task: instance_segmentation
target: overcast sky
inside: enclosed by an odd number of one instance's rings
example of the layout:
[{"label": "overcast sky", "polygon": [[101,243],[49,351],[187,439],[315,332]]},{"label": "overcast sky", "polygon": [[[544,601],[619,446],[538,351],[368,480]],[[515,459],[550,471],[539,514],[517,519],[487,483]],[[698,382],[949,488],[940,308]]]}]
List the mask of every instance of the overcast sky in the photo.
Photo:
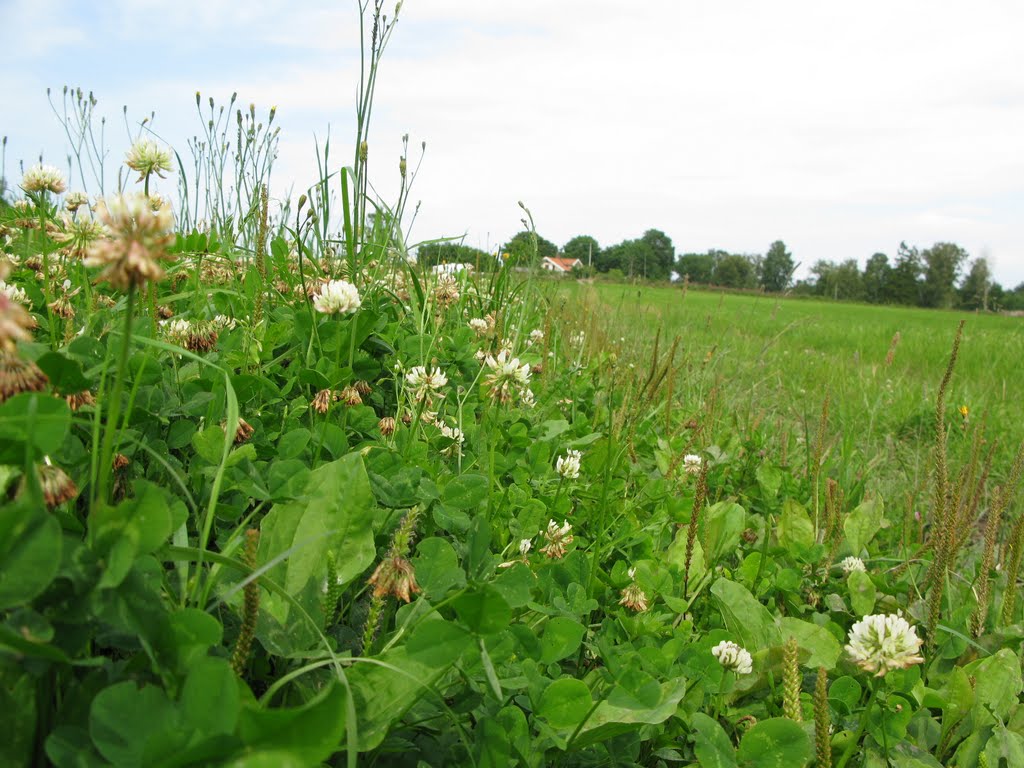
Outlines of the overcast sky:
[{"label": "overcast sky", "polygon": [[[1009,287],[1024,281],[1024,7],[1019,0],[841,2],[804,0],[406,0],[381,72],[370,140],[371,180],[386,200],[394,195],[402,133],[428,149],[411,198],[423,202],[411,239],[466,234],[466,244],[494,249],[521,228],[518,199],[530,206],[540,234],[561,245],[576,234],[590,234],[607,246],[656,227],[670,235],[679,253],[713,248],[760,254],[781,238],[805,269],[819,259],[861,261],[880,250],[893,258],[901,239],[923,248],[943,239],[961,244],[974,256],[987,255],[999,280]],[[68,85],[94,91],[111,126],[108,137],[115,163],[127,147],[121,106],[135,122],[155,110],[155,128],[182,153],[201,126],[195,110],[195,90],[225,105],[233,91],[263,114],[274,104],[282,130],[275,193],[315,182],[314,136],[325,139],[329,126],[336,157],[350,163],[358,47],[356,0],[109,0],[0,0],[0,134],[8,135],[6,173],[17,181],[17,160],[45,159],[64,166],[65,141],[44,93]]]}]

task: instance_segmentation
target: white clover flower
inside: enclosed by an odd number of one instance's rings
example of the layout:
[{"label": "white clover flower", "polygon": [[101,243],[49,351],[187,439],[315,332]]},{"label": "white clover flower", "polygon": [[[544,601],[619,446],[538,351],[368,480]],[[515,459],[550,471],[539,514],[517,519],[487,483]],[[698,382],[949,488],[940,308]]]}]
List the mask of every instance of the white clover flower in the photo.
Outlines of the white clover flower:
[{"label": "white clover flower", "polygon": [[26,192],[52,192],[56,194],[62,194],[66,189],[66,184],[63,175],[59,169],[52,165],[36,164],[25,171],[20,186]]},{"label": "white clover flower", "polygon": [[924,661],[919,651],[923,641],[917,637],[915,629],[899,614],[877,614],[863,617],[861,621],[854,624],[849,633],[849,643],[845,648],[859,668],[883,677],[890,670],[906,668]]},{"label": "white clover flower", "polygon": [[684,455],[683,466],[685,472],[690,475],[696,475],[700,473],[702,463],[702,459],[699,455],[693,454]]},{"label": "white clover flower", "polygon": [[18,286],[6,283],[4,280],[0,279],[0,292],[7,296],[9,300],[27,307],[30,303],[26,292]]},{"label": "white clover flower", "polygon": [[68,194],[65,199],[65,207],[69,212],[74,213],[80,207],[88,205],[88,197],[84,192],[76,191]]},{"label": "white clover flower", "polygon": [[165,178],[163,172],[172,170],[170,154],[167,150],[160,148],[155,142],[148,138],[142,138],[135,142],[126,154],[125,162],[128,167],[140,173],[138,181],[142,181],[148,176],[155,173],[161,178]]},{"label": "white clover flower", "polygon": [[518,549],[521,555],[525,556],[531,551],[532,547],[532,540],[528,538],[524,538],[519,542]]},{"label": "white clover flower", "polygon": [[712,653],[723,667],[734,672],[738,675],[750,674],[752,670],[752,658],[750,653],[732,641],[722,641],[712,649]]},{"label": "white clover flower", "polygon": [[412,391],[414,401],[431,401],[448,382],[448,378],[440,368],[432,368],[428,370],[425,366],[415,366],[405,374],[407,384]]},{"label": "white clover flower", "polygon": [[570,343],[575,346],[582,346],[585,340],[586,336],[584,331],[579,331],[571,336]]},{"label": "white clover flower", "polygon": [[556,462],[556,472],[565,479],[576,479],[580,476],[581,451],[569,449],[565,455],[558,458]]},{"label": "white clover flower", "polygon": [[528,338],[528,342],[530,345],[543,343],[545,337],[543,331],[539,329],[536,329],[531,331]]},{"label": "white clover flower", "polygon": [[531,375],[529,363],[521,363],[519,359],[511,356],[507,350],[502,349],[497,356],[491,355],[486,355],[483,362],[491,371],[483,380],[484,385],[489,388],[490,396],[504,403],[510,402],[514,394],[532,403],[532,392],[527,396]]},{"label": "white clover flower", "polygon": [[482,318],[473,318],[468,323],[469,327],[479,336],[485,336],[490,330],[487,320]]},{"label": "white clover flower", "polygon": [[866,568],[862,559],[854,556],[850,556],[843,559],[840,563],[840,565],[845,574],[848,575],[854,572],[866,572]]},{"label": "white clover flower", "polygon": [[556,559],[563,557],[566,553],[568,545],[572,543],[574,537],[571,534],[572,526],[566,520],[560,527],[553,518],[549,523],[546,531],[540,531],[540,535],[542,535],[548,543],[543,547],[539,551],[547,555],[549,558]]},{"label": "white clover flower", "polygon": [[191,322],[186,319],[179,318],[168,320],[162,320],[159,324],[168,340],[180,346],[187,346],[188,340],[192,334],[193,328]]},{"label": "white clover flower", "polygon": [[330,314],[352,314],[361,307],[361,299],[357,288],[346,280],[331,280],[323,286],[313,300],[314,308],[321,313]]}]

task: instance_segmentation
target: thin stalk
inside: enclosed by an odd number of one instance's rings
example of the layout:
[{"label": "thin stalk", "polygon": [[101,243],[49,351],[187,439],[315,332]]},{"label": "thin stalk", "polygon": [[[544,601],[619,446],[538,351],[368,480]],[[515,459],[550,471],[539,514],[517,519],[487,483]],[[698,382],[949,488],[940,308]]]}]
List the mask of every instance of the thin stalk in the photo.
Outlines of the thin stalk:
[{"label": "thin stalk", "polygon": [[131,338],[136,286],[132,282],[128,288],[122,344],[114,385],[111,394],[110,406],[100,454],[99,481],[98,491],[93,501],[94,505],[107,503],[110,477],[112,473],[112,458],[113,444],[121,413],[121,401],[128,362]]}]

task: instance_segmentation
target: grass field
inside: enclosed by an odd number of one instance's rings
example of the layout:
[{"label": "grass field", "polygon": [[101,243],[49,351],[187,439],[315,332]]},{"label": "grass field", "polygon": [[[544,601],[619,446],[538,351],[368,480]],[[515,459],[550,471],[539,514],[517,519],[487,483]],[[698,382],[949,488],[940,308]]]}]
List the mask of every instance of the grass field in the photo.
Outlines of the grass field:
[{"label": "grass field", "polygon": [[731,426],[769,432],[777,450],[792,454],[796,442],[815,430],[826,394],[830,398],[828,423],[837,465],[855,473],[871,470],[874,483],[890,492],[915,489],[925,480],[926,462],[933,441],[936,392],[948,362],[958,323],[965,319],[963,339],[947,398],[952,455],[963,454],[968,443],[959,407],[968,406],[968,423],[985,422],[988,441],[997,441],[994,466],[1006,466],[1024,437],[1020,411],[1024,388],[1018,369],[1024,356],[1024,321],[1013,317],[803,300],[671,287],[641,287],[598,283],[591,286],[563,286],[574,299],[583,301],[606,341],[636,365],[648,365],[657,330],[662,329],[662,344],[679,336],[679,360],[684,363],[676,390],[683,407],[700,406],[713,385],[720,389],[719,401],[730,404],[722,416]]}]

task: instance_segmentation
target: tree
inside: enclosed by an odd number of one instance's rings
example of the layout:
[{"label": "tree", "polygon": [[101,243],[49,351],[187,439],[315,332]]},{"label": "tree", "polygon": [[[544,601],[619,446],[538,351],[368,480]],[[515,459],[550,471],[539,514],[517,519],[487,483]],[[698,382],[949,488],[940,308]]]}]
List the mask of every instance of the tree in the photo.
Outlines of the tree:
[{"label": "tree", "polygon": [[990,292],[992,287],[991,271],[986,258],[981,257],[972,261],[970,269],[960,289],[960,302],[966,308],[988,311],[989,307]]},{"label": "tree", "polygon": [[925,266],[922,295],[923,305],[928,307],[947,308],[953,306],[957,298],[955,284],[959,277],[963,263],[969,258],[967,252],[956,244],[939,242],[923,252],[922,257]]},{"label": "tree", "polygon": [[749,257],[738,254],[727,254],[716,262],[712,276],[713,283],[720,286],[734,288],[757,288],[757,278],[755,266]]},{"label": "tree", "polygon": [[569,240],[562,248],[563,257],[579,259],[585,265],[591,265],[599,256],[601,250],[597,240],[591,236],[583,235],[579,235]]},{"label": "tree", "polygon": [[921,301],[921,290],[920,277],[923,271],[923,267],[920,255],[916,247],[910,247],[905,242],[901,242],[898,251],[895,264],[890,274],[885,293],[885,302],[907,305],[919,305]]},{"label": "tree", "polygon": [[839,264],[830,261],[820,260],[812,267],[811,272],[816,276],[815,291],[818,295],[835,300],[857,300],[863,298],[864,294],[863,280],[856,259],[849,259]]},{"label": "tree", "polygon": [[538,263],[545,257],[555,258],[558,253],[557,245],[536,234],[536,260],[534,250],[534,233],[527,231],[521,231],[503,246],[502,252],[509,254],[509,258],[513,263],[524,264]]},{"label": "tree", "polygon": [[795,267],[791,254],[787,250],[783,241],[779,240],[772,243],[761,263],[760,278],[760,284],[766,291],[775,292],[785,291],[790,285]]},{"label": "tree", "polygon": [[862,278],[865,299],[872,303],[881,303],[885,301],[886,293],[892,271],[887,254],[877,252],[870,257],[866,263]]},{"label": "tree", "polygon": [[676,271],[682,276],[687,276],[690,282],[710,285],[717,258],[719,258],[722,252],[710,250],[706,254],[688,253],[680,256],[676,265]]},{"label": "tree", "polygon": [[664,233],[656,229],[649,229],[643,235],[640,240],[647,252],[641,254],[645,259],[643,274],[645,278],[657,280],[668,280],[675,260],[675,250],[671,239]]},{"label": "tree", "polygon": [[431,266],[439,264],[447,264],[466,263],[471,264],[478,269],[487,269],[496,264],[494,256],[480,249],[453,242],[438,242],[421,245],[417,249],[417,262],[424,266]]}]

